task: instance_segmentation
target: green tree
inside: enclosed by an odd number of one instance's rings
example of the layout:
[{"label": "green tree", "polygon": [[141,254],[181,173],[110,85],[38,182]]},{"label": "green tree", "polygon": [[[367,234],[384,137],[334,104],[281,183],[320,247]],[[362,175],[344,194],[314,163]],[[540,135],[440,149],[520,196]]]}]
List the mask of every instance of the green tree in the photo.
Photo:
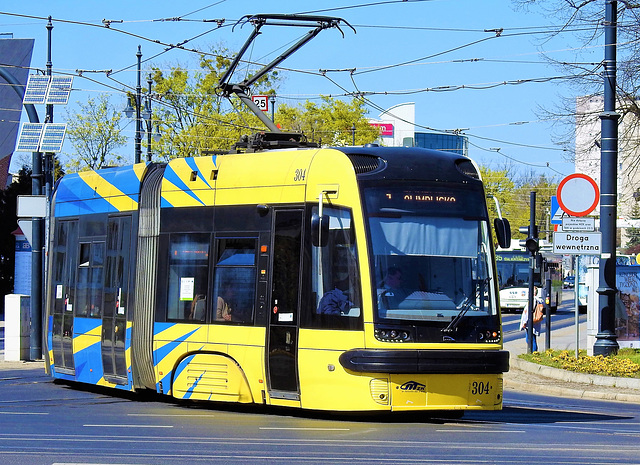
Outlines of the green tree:
[{"label": "green tree", "polygon": [[293,107],[282,105],[277,110],[276,121],[284,130],[305,133],[310,141],[320,142],[326,145],[343,146],[353,145],[354,139],[353,127],[355,126],[355,146],[373,142],[379,137],[378,129],[370,125],[366,117],[367,110],[362,100],[354,99],[348,102],[323,96],[321,105],[308,101],[301,106]]},{"label": "green tree", "polygon": [[[529,225],[530,203],[530,192],[536,191],[536,209],[535,216],[539,231],[539,237],[548,241],[552,241],[552,232],[553,228],[550,222],[551,197],[556,194],[559,181],[554,178],[550,178],[543,174],[535,173],[533,171],[520,177],[518,185],[519,199],[522,206],[526,205],[526,208],[522,208],[526,214],[523,222],[519,226]],[[522,234],[520,238],[525,238]]]},{"label": "green tree", "polygon": [[[556,193],[558,182],[543,175],[534,173],[518,174],[510,166],[505,166],[494,169],[484,166],[479,166],[485,187],[485,191],[488,197],[495,196],[499,201],[503,217],[510,221],[513,239],[524,239],[525,235],[518,232],[519,227],[529,225],[530,213],[530,191],[536,191],[536,220],[539,230],[539,237],[551,241],[551,231],[547,230],[547,225],[550,221],[550,198]],[[492,199],[488,199],[489,214],[492,222],[497,215],[495,203]]]},{"label": "green tree", "polygon": [[[17,229],[17,195],[31,195],[31,168],[24,166],[19,172],[17,181],[15,180],[5,189],[0,191],[0,216],[3,220],[0,224],[0,296],[12,293],[14,288],[15,254],[15,240],[11,233]],[[0,303],[0,310],[4,311],[4,297]]]},{"label": "green tree", "polygon": [[76,112],[67,112],[67,136],[75,150],[75,156],[69,158],[67,166],[70,171],[79,171],[87,169],[98,169],[106,166],[119,164],[123,163],[123,157],[114,153],[115,149],[126,144],[127,140],[121,133],[120,125],[121,113],[117,108],[110,103],[109,97],[105,94],[100,94],[97,99],[89,98],[86,103],[79,103],[80,111]]},{"label": "green tree", "polygon": [[[235,97],[228,98],[222,95],[217,88],[220,79],[231,63],[226,49],[213,50],[214,59],[208,56],[201,56],[199,64],[200,70],[192,75],[181,66],[172,67],[169,74],[155,68],[152,77],[154,83],[154,93],[160,101],[155,106],[154,119],[160,122],[159,126],[162,137],[159,143],[154,145],[154,151],[161,158],[167,160],[178,157],[196,156],[205,151],[227,150],[245,134],[264,130],[264,124]],[[251,89],[252,93],[265,94],[273,93],[278,83],[278,72],[271,72],[261,78]]]}]

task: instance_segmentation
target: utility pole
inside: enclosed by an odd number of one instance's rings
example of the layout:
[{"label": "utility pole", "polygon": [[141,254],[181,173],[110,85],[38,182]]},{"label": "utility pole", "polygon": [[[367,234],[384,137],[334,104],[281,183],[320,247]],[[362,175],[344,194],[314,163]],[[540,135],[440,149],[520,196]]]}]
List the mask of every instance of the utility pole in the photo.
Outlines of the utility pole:
[{"label": "utility pole", "polygon": [[615,330],[616,263],[617,181],[618,135],[618,124],[619,116],[616,112],[616,76],[617,0],[605,0],[606,5],[605,18],[604,100],[604,111],[600,114],[601,124],[601,180],[600,225],[602,237],[602,244],[599,268],[598,306],[599,312],[599,328],[593,350],[594,355],[608,355],[617,353],[619,347]]},{"label": "utility pole", "polygon": [[[43,340],[42,336],[44,271],[44,230],[45,222],[43,218],[32,218],[32,259],[30,308],[29,359],[36,360],[43,358]],[[33,152],[32,159],[32,195],[42,195],[44,182],[48,178],[47,171],[43,172],[43,156],[41,152]],[[51,77],[52,67],[51,42],[53,26],[50,15],[46,27],[48,35],[47,75]],[[52,105],[47,105],[45,122],[50,123],[53,117],[53,110]],[[44,163],[46,169],[48,163]]]}]

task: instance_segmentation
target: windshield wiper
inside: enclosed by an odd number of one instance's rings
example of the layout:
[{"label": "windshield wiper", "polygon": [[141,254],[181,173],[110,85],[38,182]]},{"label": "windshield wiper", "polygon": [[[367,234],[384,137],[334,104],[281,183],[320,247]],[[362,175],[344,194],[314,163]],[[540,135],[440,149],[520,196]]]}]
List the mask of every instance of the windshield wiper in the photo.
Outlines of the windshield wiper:
[{"label": "windshield wiper", "polygon": [[454,317],[446,328],[442,329],[442,332],[449,333],[453,331],[459,324],[469,309],[474,306],[473,302],[469,297],[465,297],[465,299],[462,304],[460,312]]},{"label": "windshield wiper", "polygon": [[478,307],[474,304],[474,300],[482,295],[482,291],[488,284],[491,278],[485,278],[477,281],[477,285],[476,290],[472,298],[467,295],[461,305],[461,309],[458,314],[454,317],[446,328],[442,329],[442,332],[447,333],[453,332],[462,320],[470,308],[478,309]]}]

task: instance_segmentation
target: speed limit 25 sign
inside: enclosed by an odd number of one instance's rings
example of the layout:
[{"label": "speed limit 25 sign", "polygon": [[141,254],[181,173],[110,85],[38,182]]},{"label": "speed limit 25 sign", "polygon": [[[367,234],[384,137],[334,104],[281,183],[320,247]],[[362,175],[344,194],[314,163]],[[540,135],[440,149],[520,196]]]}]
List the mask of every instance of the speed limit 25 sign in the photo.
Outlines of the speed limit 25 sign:
[{"label": "speed limit 25 sign", "polygon": [[255,95],[251,97],[253,102],[261,111],[266,112],[269,110],[268,101],[268,96],[266,95]]}]

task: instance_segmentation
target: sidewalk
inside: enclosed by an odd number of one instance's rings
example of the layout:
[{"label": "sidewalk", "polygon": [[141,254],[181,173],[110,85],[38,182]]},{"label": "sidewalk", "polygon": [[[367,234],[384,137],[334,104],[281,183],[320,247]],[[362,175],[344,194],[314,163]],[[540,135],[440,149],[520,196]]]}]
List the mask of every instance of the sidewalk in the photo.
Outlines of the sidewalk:
[{"label": "sidewalk", "polygon": [[[504,375],[504,387],[508,389],[567,397],[572,397],[640,403],[640,379],[633,378],[619,378],[584,374],[543,366],[520,359],[518,355],[526,353],[527,347],[523,332],[521,337],[505,343],[504,348],[510,352],[510,371]],[[551,336],[551,348],[558,350],[568,350],[575,351],[576,345],[575,327],[571,326],[566,328],[552,329]],[[579,329],[579,349],[586,349],[586,323],[581,323]],[[544,332],[537,339],[540,350],[546,349]]]},{"label": "sidewalk", "polygon": [[4,347],[5,335],[4,331],[5,327],[5,323],[3,318],[0,314],[0,372],[4,370],[25,369],[41,368],[44,372],[44,363],[42,360],[36,361],[5,361],[5,352]]}]

